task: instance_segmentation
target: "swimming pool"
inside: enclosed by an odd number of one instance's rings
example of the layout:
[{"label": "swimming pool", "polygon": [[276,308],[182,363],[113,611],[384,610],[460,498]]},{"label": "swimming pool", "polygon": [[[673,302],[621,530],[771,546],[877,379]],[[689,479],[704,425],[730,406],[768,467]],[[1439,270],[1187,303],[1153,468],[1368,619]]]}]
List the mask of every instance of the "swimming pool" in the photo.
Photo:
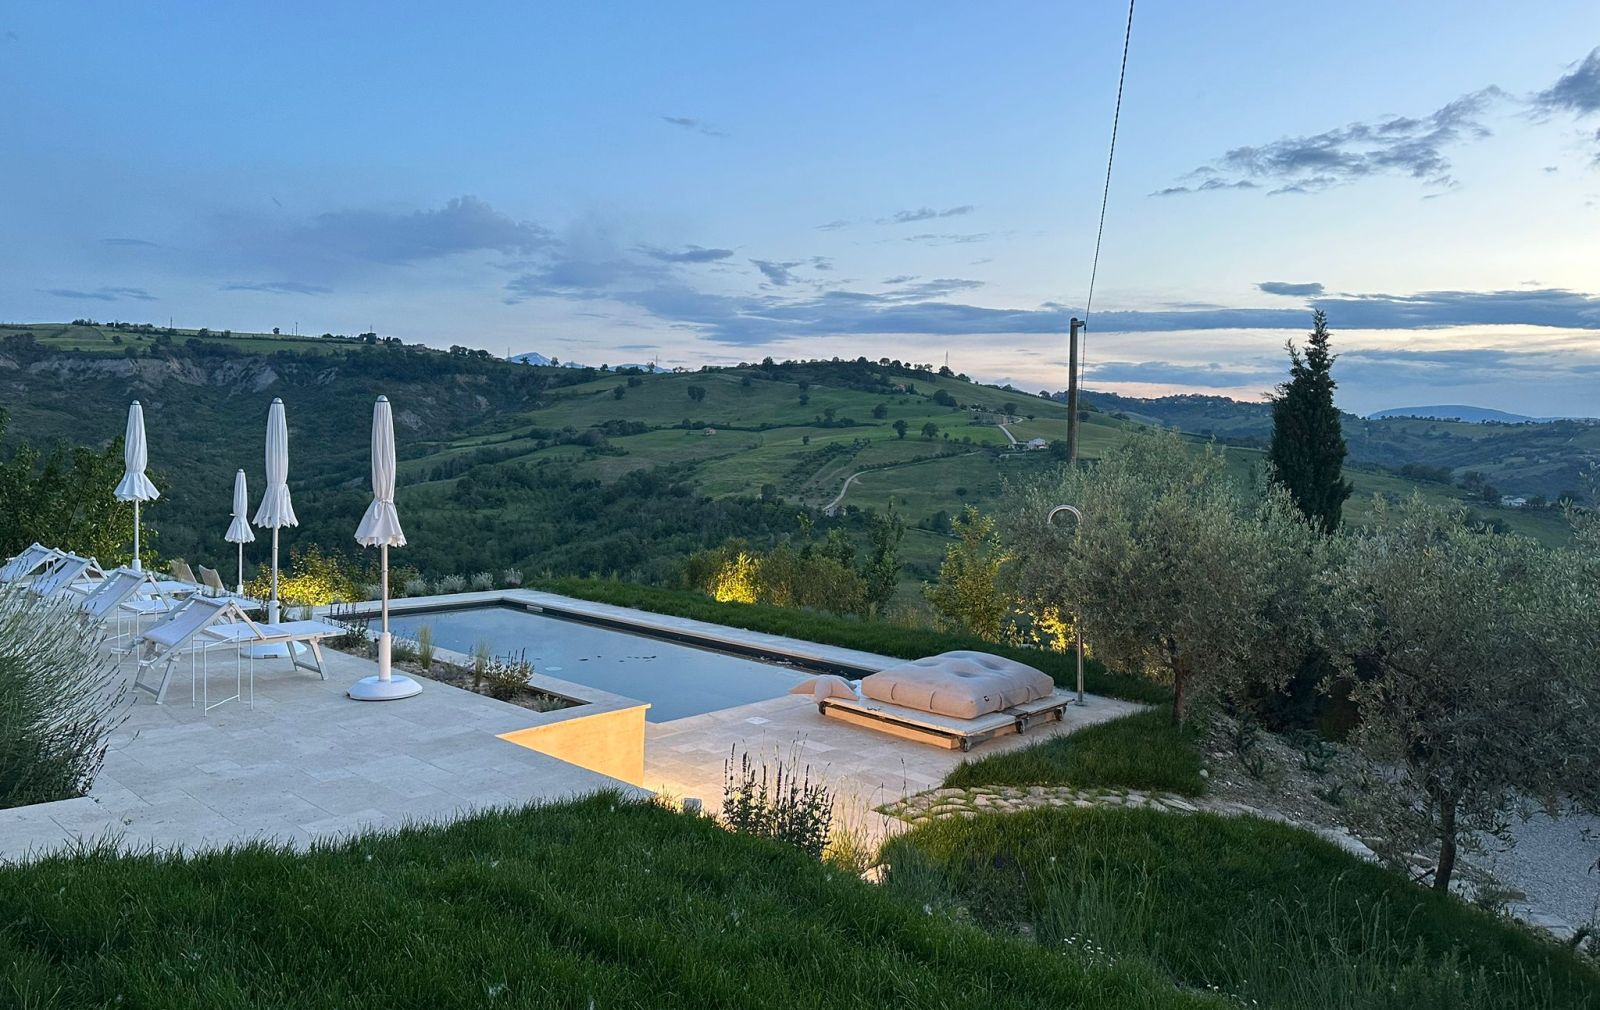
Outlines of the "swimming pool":
[{"label": "swimming pool", "polygon": [[421,625],[430,626],[436,647],[471,655],[478,642],[487,642],[494,656],[524,653],[537,672],[652,704],[646,716],[649,722],[664,722],[778,697],[811,674],[804,670],[657,637],[638,634],[590,622],[536,613],[517,606],[486,605],[438,610],[391,613],[390,625],[393,634],[414,641]]}]

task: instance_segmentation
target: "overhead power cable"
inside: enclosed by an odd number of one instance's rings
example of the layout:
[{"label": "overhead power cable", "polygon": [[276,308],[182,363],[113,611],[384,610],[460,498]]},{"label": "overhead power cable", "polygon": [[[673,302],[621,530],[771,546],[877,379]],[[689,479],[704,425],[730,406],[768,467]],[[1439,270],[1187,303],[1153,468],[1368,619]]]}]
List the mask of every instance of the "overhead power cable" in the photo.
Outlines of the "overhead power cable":
[{"label": "overhead power cable", "polygon": [[1106,218],[1123,93],[1127,67],[1133,20],[1135,0],[1130,0],[1128,10],[1116,97],[1098,226],[1088,290],[1085,306],[1084,321],[1086,325],[1091,311]]}]

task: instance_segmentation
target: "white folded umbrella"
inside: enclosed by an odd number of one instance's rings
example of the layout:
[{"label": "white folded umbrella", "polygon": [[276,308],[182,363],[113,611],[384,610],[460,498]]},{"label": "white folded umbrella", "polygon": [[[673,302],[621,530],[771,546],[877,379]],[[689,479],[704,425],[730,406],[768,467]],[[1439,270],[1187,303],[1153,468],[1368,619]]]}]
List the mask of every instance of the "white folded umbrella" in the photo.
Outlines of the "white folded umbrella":
[{"label": "white folded umbrella", "polygon": [[269,528],[273,531],[272,548],[272,590],[268,608],[268,621],[274,624],[279,623],[279,531],[282,527],[298,525],[287,484],[288,458],[287,425],[284,405],[281,398],[275,398],[270,405],[265,444],[265,466],[267,486],[261,503],[254,518],[254,524],[260,528]]},{"label": "white folded umbrella", "polygon": [[236,585],[236,593],[243,595],[242,577],[243,569],[242,553],[244,544],[254,542],[255,536],[249,525],[248,517],[248,500],[246,474],[242,468],[236,471],[233,491],[232,518],[224,540],[238,544],[238,577]]},{"label": "white folded umbrella", "polygon": [[396,459],[391,408],[386,396],[380,396],[375,403],[371,435],[371,471],[373,499],[356,530],[355,539],[364,547],[380,547],[382,627],[378,642],[379,674],[361,679],[347,693],[355,700],[394,700],[413,696],[421,691],[421,686],[410,677],[392,675],[391,638],[389,627],[388,549],[406,545],[406,540],[394,503],[396,471]]},{"label": "white folded umbrella", "polygon": [[140,548],[140,503],[159,499],[159,492],[145,474],[147,463],[147,445],[141,404],[136,399],[129,406],[125,435],[125,473],[113,493],[118,500],[133,503],[135,523],[132,568],[141,571]]}]

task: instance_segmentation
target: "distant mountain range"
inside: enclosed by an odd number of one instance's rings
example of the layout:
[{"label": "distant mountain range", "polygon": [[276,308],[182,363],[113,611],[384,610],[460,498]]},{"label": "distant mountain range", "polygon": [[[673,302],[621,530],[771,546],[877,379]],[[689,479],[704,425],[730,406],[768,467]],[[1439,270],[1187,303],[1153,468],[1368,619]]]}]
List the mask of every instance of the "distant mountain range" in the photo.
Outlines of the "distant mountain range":
[{"label": "distant mountain range", "polygon": [[[557,366],[555,360],[536,352],[529,352],[512,356],[509,361],[537,366],[575,368],[592,367],[573,361],[563,361]],[[608,367],[613,371],[628,369],[636,369],[649,373],[664,373],[670,371],[652,363],[623,363]]]},{"label": "distant mountain range", "polygon": [[1582,420],[1587,418],[1551,417],[1538,417],[1516,414],[1489,408],[1484,408],[1467,405],[1433,405],[1427,406],[1392,408],[1370,414],[1369,419],[1379,419],[1395,417],[1406,417],[1442,420],[1453,420],[1476,423],[1493,422],[1519,424],[1578,419]]},{"label": "distant mountain range", "polygon": [[[537,352],[528,352],[512,356],[509,360],[513,362],[545,367],[556,365],[554,360]],[[571,361],[561,363],[560,367],[581,367]]]}]

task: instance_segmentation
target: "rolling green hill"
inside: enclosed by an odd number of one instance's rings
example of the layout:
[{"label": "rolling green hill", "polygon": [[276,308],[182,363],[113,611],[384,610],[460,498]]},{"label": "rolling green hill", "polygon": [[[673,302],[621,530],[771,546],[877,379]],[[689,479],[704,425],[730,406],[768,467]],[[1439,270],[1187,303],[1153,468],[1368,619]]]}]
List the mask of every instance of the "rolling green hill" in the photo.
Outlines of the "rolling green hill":
[{"label": "rolling green hill", "polygon": [[[1352,465],[1381,477],[1383,472],[1419,465],[1451,471],[1443,482],[1462,485],[1463,497],[1483,500],[1483,484],[1500,495],[1585,501],[1587,473],[1600,468],[1600,423],[1578,419],[1536,422],[1458,421],[1402,416],[1362,418],[1348,413],[1342,418]],[[1160,424],[1233,444],[1265,448],[1271,432],[1270,407],[1264,403],[1247,403],[1214,396],[1187,395],[1139,399],[1092,391],[1086,399],[1111,415],[1145,423]]]},{"label": "rolling green hill", "polygon": [[[1022,451],[1010,442],[1065,437],[1066,410],[1059,402],[882,360],[771,363],[689,373],[623,373],[512,364],[466,348],[439,351],[371,338],[307,337],[67,324],[0,326],[0,402],[10,415],[9,436],[102,445],[121,434],[128,400],[144,402],[152,470],[165,496],[144,513],[163,554],[231,567],[232,548],[224,543],[233,470],[244,467],[255,496],[261,492],[263,424],[270,399],[282,396],[289,412],[292,490],[302,526],[284,533],[285,547],[308,542],[355,552],[351,533],[367,502],[367,440],[372,399],[383,392],[394,402],[400,458],[399,502],[411,542],[398,559],[434,576],[516,566],[532,574],[616,574],[653,581],[672,578],[683,555],[737,535],[765,542],[795,532],[798,515],[859,532],[861,510],[896,508],[911,526],[902,548],[910,581],[931,577],[947,543],[948,519],[966,504],[990,507],[1008,482],[1059,464],[1052,451]],[[1549,543],[1565,539],[1565,524],[1555,511],[1489,507],[1479,491],[1372,468],[1353,471],[1359,494],[1348,513],[1359,522],[1372,492],[1471,502],[1482,514]],[[1080,440],[1085,457],[1101,456],[1140,423],[1163,423],[1164,401],[1121,401],[1086,414]],[[1457,433],[1449,422],[1378,421],[1394,454],[1414,449],[1425,463],[1434,447],[1476,444],[1501,449],[1488,425]],[[1548,443],[1542,463],[1500,459],[1480,464],[1491,481],[1518,466],[1566,473],[1600,431],[1523,431]],[[1240,434],[1226,448],[1241,476],[1261,467],[1261,451]],[[1196,441],[1217,432],[1197,423]]]}]

